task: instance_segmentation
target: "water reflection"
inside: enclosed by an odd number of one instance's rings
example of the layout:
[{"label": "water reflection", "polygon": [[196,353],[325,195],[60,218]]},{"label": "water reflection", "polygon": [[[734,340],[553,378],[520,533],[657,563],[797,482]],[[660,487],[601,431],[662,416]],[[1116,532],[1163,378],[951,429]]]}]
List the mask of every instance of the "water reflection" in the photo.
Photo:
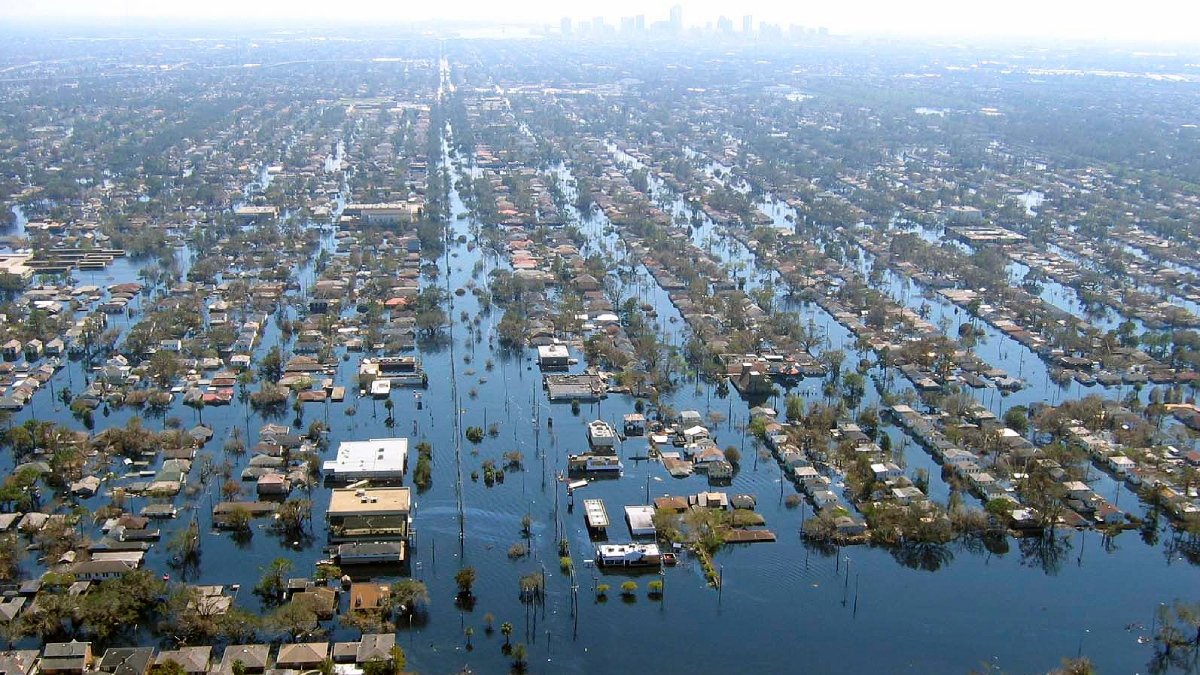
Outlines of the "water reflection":
[{"label": "water reflection", "polygon": [[931,572],[935,572],[949,565],[954,559],[954,553],[949,545],[935,542],[923,542],[907,541],[892,549],[892,554],[895,560],[902,565],[911,569]]},{"label": "water reflection", "polygon": [[1070,537],[1059,534],[1053,534],[1049,536],[1037,537],[1024,537],[1019,539],[1020,562],[1022,566],[1039,569],[1048,576],[1055,576],[1061,571],[1064,562],[1072,550],[1073,545]]}]

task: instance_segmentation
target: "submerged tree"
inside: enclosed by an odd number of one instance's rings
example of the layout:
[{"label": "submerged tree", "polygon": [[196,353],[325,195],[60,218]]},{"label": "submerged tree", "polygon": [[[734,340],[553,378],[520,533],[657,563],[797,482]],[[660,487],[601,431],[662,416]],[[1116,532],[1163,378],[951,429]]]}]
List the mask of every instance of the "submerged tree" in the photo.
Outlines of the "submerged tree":
[{"label": "submerged tree", "polygon": [[292,568],[292,561],[286,558],[279,557],[274,559],[264,570],[262,575],[254,590],[255,594],[259,595],[265,603],[274,605],[282,601],[284,591],[286,587],[286,575]]},{"label": "submerged tree", "polygon": [[430,600],[430,596],[425,583],[415,579],[405,579],[392,584],[389,601],[400,615],[413,616],[423,611],[427,606]]},{"label": "submerged tree", "polygon": [[476,572],[474,568],[469,566],[464,566],[457,571],[454,578],[459,591],[459,597],[468,598],[472,595],[472,590],[476,577]]}]

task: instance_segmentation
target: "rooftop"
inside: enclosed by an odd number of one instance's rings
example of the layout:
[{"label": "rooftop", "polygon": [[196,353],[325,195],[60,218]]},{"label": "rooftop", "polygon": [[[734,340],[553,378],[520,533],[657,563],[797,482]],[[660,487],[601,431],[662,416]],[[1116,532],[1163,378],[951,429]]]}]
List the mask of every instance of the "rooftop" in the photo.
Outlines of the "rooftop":
[{"label": "rooftop", "polygon": [[354,478],[398,478],[403,476],[407,465],[408,439],[399,438],[372,439],[364,441],[345,441],[339,444],[335,459],[323,462],[323,471],[333,477]]},{"label": "rooftop", "polygon": [[553,358],[565,358],[569,356],[569,349],[564,345],[556,344],[538,346],[538,354],[540,359]]},{"label": "rooftop", "polygon": [[331,517],[369,513],[378,514],[392,514],[409,513],[411,506],[411,493],[408,487],[369,487],[367,488],[348,488],[332,490],[328,513]]}]

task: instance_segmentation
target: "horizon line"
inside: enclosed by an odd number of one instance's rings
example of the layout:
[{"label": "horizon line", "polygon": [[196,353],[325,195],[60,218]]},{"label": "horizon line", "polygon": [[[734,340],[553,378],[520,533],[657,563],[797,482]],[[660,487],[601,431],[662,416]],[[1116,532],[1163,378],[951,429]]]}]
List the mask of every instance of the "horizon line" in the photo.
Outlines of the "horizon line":
[{"label": "horizon line", "polygon": [[[394,28],[421,29],[521,29],[539,37],[551,38],[566,37],[597,42],[652,38],[712,37],[714,33],[730,42],[746,45],[778,43],[800,38],[843,41],[884,40],[899,42],[930,39],[959,43],[958,47],[1021,45],[1043,47],[1050,43],[1061,46],[1186,48],[1200,52],[1200,42],[1174,37],[1154,39],[1145,36],[1071,35],[1054,35],[1042,33],[979,33],[942,30],[868,30],[848,31],[828,29],[817,25],[768,23],[783,34],[764,36],[757,30],[750,36],[739,30],[727,34],[718,32],[711,22],[704,25],[689,25],[680,33],[656,32],[650,28],[632,33],[621,31],[619,24],[605,22],[606,32],[579,30],[570,34],[562,34],[554,22],[526,20],[465,19],[436,17],[414,19],[392,16],[374,18],[337,16],[333,17],[306,16],[302,17],[190,17],[174,15],[135,15],[77,14],[68,16],[48,14],[8,14],[0,33],[13,33],[12,28],[57,27],[67,30],[86,28],[105,30],[129,27],[174,30],[184,28],[222,29],[237,28],[246,30],[283,29],[310,31],[317,28],[368,29],[376,31]],[[808,32],[803,35],[794,35],[797,28]],[[829,32],[818,35],[821,29]]]}]

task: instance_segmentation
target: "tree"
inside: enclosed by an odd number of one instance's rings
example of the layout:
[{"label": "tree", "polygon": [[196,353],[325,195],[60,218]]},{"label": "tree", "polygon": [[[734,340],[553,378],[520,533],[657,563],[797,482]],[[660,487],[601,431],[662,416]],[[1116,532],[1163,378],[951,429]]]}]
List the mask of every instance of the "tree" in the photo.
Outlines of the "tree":
[{"label": "tree", "polygon": [[725,460],[735,467],[739,465],[741,458],[741,454],[736,446],[731,445],[725,448],[724,452]]},{"label": "tree", "polygon": [[26,468],[13,475],[7,476],[0,485],[0,504],[23,511],[28,511],[36,508],[38,500],[36,494],[35,487],[40,478],[40,473],[36,469]]},{"label": "tree", "polygon": [[432,480],[432,464],[430,456],[423,454],[419,454],[413,477],[414,484],[421,490],[427,489],[431,486]]},{"label": "tree", "polygon": [[404,579],[392,585],[389,600],[401,615],[413,615],[423,610],[430,600],[429,592],[424,582],[414,579]]},{"label": "tree", "polygon": [[393,669],[387,661],[379,657],[375,657],[363,664],[363,671],[364,675],[392,675]]},{"label": "tree", "polygon": [[389,658],[385,660],[377,657],[363,664],[364,675],[399,675],[404,672],[406,665],[406,656],[402,648],[398,645],[393,645],[389,651]]},{"label": "tree", "polygon": [[1003,418],[1006,425],[1018,433],[1023,435],[1027,432],[1029,423],[1027,409],[1023,406],[1013,406],[1006,411]]},{"label": "tree", "polygon": [[164,388],[169,387],[178,375],[181,369],[180,360],[175,352],[165,349],[160,349],[150,358],[148,370],[155,383]]},{"label": "tree", "polygon": [[253,639],[262,623],[261,618],[256,614],[235,606],[219,617],[218,623],[219,631],[219,636],[223,641],[234,644],[245,643]]},{"label": "tree", "polygon": [[149,668],[149,675],[186,675],[186,672],[182,665],[172,659],[169,659],[161,663],[156,663]]},{"label": "tree", "polygon": [[20,568],[20,564],[24,555],[24,548],[16,536],[12,534],[0,535],[0,581],[11,581],[17,578]]},{"label": "tree", "polygon": [[543,597],[545,586],[545,576],[541,571],[537,571],[521,576],[519,580],[520,597],[523,602],[530,603]]},{"label": "tree", "polygon": [[280,557],[274,559],[265,569],[254,591],[258,595],[268,604],[278,604],[282,599],[286,584],[286,577],[293,565],[290,559]]},{"label": "tree", "polygon": [[161,633],[172,635],[177,640],[188,643],[203,643],[212,641],[225,634],[225,622],[232,616],[236,616],[235,608],[225,612],[219,603],[206,602],[198,588],[189,586],[177,589],[169,595],[165,602],[162,620],[159,629]]},{"label": "tree", "polygon": [[277,608],[268,618],[268,624],[274,629],[286,634],[291,640],[295,640],[320,628],[319,620],[310,601],[298,599],[293,600]]},{"label": "tree", "polygon": [[418,313],[415,318],[415,325],[422,335],[429,337],[433,337],[444,328],[447,323],[447,317],[445,311],[439,307],[435,307]]},{"label": "tree", "polygon": [[282,532],[291,537],[299,536],[306,530],[311,522],[312,512],[312,501],[304,498],[287,499],[278,509],[278,525]]},{"label": "tree", "polygon": [[528,338],[530,325],[528,318],[521,312],[514,310],[506,310],[497,326],[497,331],[501,345],[518,348],[524,347]]},{"label": "tree", "polygon": [[711,554],[723,545],[725,524],[723,520],[724,514],[719,511],[711,509],[693,509],[685,514],[683,519],[689,538]]},{"label": "tree", "polygon": [[459,596],[468,597],[472,594],[472,590],[476,577],[476,572],[474,567],[466,566],[459,569],[455,575],[455,581],[459,590]]},{"label": "tree", "polygon": [[510,645],[510,638],[513,631],[513,624],[509,622],[503,622],[500,627],[500,631],[505,639],[505,645],[506,647]]},{"label": "tree", "polygon": [[198,562],[200,550],[200,541],[197,521],[193,520],[186,527],[175,534],[168,544],[168,549],[172,554],[173,558],[171,562],[174,566],[183,567]]},{"label": "tree", "polygon": [[527,666],[527,649],[523,643],[519,643],[511,649],[512,665],[517,672],[524,672]]},{"label": "tree", "polygon": [[392,670],[391,675],[399,675],[405,670],[406,664],[406,655],[402,648],[398,645],[394,645],[389,649],[390,663]]},{"label": "tree", "polygon": [[149,618],[160,605],[165,583],[149,570],[137,569],[126,573],[120,577],[101,582],[98,587],[84,597],[78,612],[87,633],[103,640],[133,628],[136,624]]},{"label": "tree", "polygon": [[656,509],[652,517],[652,521],[660,540],[665,543],[670,544],[682,540],[681,527],[682,529],[682,517],[677,513],[672,510],[666,509]]},{"label": "tree", "polygon": [[855,402],[859,401],[865,393],[865,380],[864,376],[857,372],[847,372],[842,376],[844,393],[848,399]]},{"label": "tree", "polygon": [[766,441],[766,430],[768,422],[765,418],[760,416],[752,419],[746,429],[748,431],[756,438],[761,441]]},{"label": "tree", "polygon": [[64,520],[48,522],[34,537],[35,543],[47,559],[57,560],[68,551],[75,549],[81,545],[79,531]]},{"label": "tree", "polygon": [[1064,658],[1060,667],[1051,672],[1051,675],[1093,675],[1096,671],[1094,666],[1088,658],[1084,657],[1071,659],[1069,658]]},{"label": "tree", "polygon": [[259,365],[259,371],[260,379],[265,382],[276,383],[282,377],[283,369],[283,359],[281,351],[278,345],[273,345],[264,356]]},{"label": "tree", "polygon": [[241,495],[243,489],[240,482],[230,479],[223,482],[221,489],[222,497],[227,501],[233,501]]},{"label": "tree", "polygon": [[246,506],[239,504],[235,504],[231,509],[225,512],[221,520],[222,525],[236,533],[247,534],[251,532],[250,523],[251,525],[252,515],[250,511]]},{"label": "tree", "polygon": [[19,616],[16,630],[17,634],[39,638],[43,641],[53,641],[52,639],[64,635],[66,631],[66,621],[73,618],[78,609],[77,601],[62,591],[43,591],[38,594],[36,611],[30,610]]},{"label": "tree", "polygon": [[787,421],[793,423],[798,422],[804,417],[804,400],[801,396],[793,394],[788,394],[785,400],[786,404],[786,415]]}]

